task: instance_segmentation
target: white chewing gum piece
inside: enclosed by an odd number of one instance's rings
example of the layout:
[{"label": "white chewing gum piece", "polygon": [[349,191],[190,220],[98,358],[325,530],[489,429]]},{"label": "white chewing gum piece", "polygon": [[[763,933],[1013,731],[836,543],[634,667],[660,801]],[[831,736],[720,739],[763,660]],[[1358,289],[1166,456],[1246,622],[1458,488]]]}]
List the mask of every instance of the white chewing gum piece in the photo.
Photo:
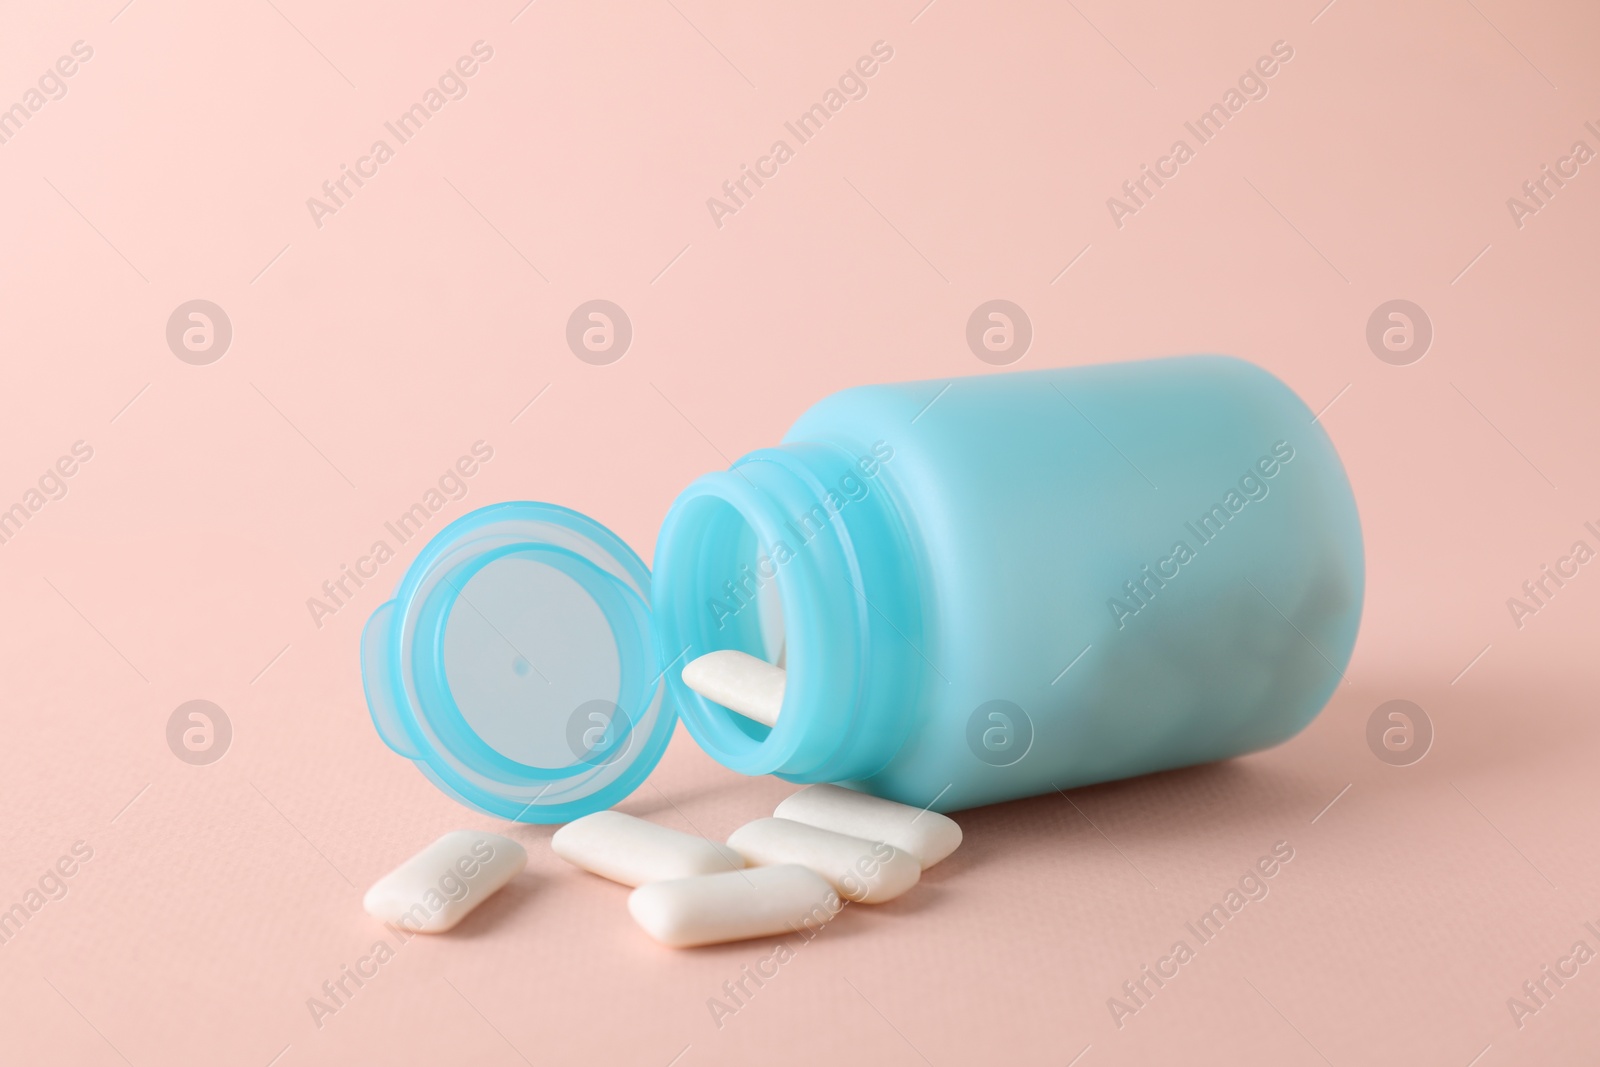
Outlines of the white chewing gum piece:
[{"label": "white chewing gum piece", "polygon": [[488,832],[460,830],[447,833],[376,882],[363,897],[363,908],[374,918],[412,932],[439,933],[449,930],[524,868],[528,854],[517,841]]},{"label": "white chewing gum piece", "polygon": [[962,832],[958,824],[947,816],[829,784],[818,784],[807,787],[783,800],[774,811],[775,816],[870,841],[882,841],[917,858],[924,870],[951,854],[961,844]]},{"label": "white chewing gum piece", "polygon": [[581,868],[624,885],[639,886],[652,882],[681,879],[744,868],[745,860],[736,850],[717,842],[681,832],[616,811],[608,810],[588,814],[561,827],[551,838],[551,848],[560,857]]},{"label": "white chewing gum piece", "polygon": [[882,842],[854,837],[783,818],[763,818],[744,825],[729,837],[728,844],[739,851],[752,865],[769,865],[790,863],[802,865],[824,877],[842,897],[857,903],[880,904],[898,896],[919,882],[922,867],[915,856]]},{"label": "white chewing gum piece", "polygon": [[778,865],[731,871],[679,880],[651,883],[637,888],[629,895],[628,908],[635,921],[656,940],[671,947],[683,948],[815,930],[833,918],[844,904],[824,878],[800,865]]},{"label": "white chewing gum piece", "polygon": [[694,659],[683,668],[681,676],[685,684],[697,693],[737,713],[769,726],[777,724],[786,686],[786,671],[754,656],[735,650],[718,650]]}]

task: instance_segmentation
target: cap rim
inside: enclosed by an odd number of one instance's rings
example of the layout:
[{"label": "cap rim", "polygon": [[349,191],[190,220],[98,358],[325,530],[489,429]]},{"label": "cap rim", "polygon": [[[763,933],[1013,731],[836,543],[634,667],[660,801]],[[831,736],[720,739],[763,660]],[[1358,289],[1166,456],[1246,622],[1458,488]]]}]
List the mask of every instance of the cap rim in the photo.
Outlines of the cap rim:
[{"label": "cap rim", "polygon": [[[649,569],[623,540],[588,516],[554,504],[524,501],[493,504],[460,517],[435,534],[412,561],[392,598],[374,610],[362,634],[361,665],[365,695],[375,728],[386,745],[411,761],[446,794],[485,813],[523,823],[557,823],[612,806],[640,786],[665,752],[678,718],[652,636]],[[588,563],[598,574],[579,583],[599,609],[615,643],[620,691],[615,696],[628,710],[613,704],[628,726],[621,754],[591,763],[580,754],[576,764],[544,768],[505,756],[479,736],[455,704],[440,656],[442,633],[466,581],[500,558],[514,554],[548,563],[571,555],[574,569]],[[627,698],[644,678],[637,700]],[[578,571],[560,567],[571,578]]]}]

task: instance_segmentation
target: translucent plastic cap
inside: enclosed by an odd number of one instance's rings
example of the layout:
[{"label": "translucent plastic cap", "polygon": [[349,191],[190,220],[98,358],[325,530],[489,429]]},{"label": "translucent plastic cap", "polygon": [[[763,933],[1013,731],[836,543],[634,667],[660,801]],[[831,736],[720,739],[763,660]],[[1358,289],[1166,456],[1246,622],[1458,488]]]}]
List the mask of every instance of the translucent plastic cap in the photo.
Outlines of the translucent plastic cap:
[{"label": "translucent plastic cap", "polygon": [[547,503],[512,501],[469,512],[439,532],[411,565],[393,598],[376,609],[363,630],[361,660],[366,699],[376,728],[389,747],[412,761],[442,789],[475,808],[507,819],[535,823],[563,822],[613,805],[640,785],[659,760],[677,723],[650,630],[650,571],[624,542],[587,516]]}]

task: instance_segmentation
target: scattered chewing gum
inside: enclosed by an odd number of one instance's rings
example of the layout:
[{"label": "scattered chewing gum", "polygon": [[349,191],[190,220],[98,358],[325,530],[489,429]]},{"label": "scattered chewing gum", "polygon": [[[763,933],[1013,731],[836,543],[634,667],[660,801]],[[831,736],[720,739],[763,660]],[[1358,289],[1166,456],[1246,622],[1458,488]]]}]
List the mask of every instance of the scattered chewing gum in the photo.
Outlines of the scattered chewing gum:
[{"label": "scattered chewing gum", "polygon": [[733,711],[770,727],[777,724],[786,686],[786,670],[743,652],[735,650],[719,650],[700,656],[685,665],[681,674],[683,682],[697,693]]},{"label": "scattered chewing gum", "polygon": [[869,841],[884,842],[916,858],[923,869],[933,866],[954,851],[962,841],[962,832],[958,824],[946,816],[830,784],[818,784],[806,787],[780,803],[774,813],[777,817]]},{"label": "scattered chewing gum", "polygon": [[899,896],[918,882],[922,869],[917,857],[883,842],[854,837],[783,818],[756,819],[735,831],[727,841],[753,865],[800,864],[825,878],[842,897],[857,903],[879,904]]},{"label": "scattered chewing gum", "polygon": [[363,897],[363,908],[374,918],[412,932],[439,933],[449,930],[524,868],[528,854],[517,841],[488,832],[460,830],[447,833],[376,882]]},{"label": "scattered chewing gum", "polygon": [[735,850],[723,844],[681,832],[616,811],[608,810],[588,814],[561,827],[551,838],[551,848],[560,857],[581,868],[624,885],[639,886],[652,882],[683,879],[744,868],[744,858]]},{"label": "scattered chewing gum", "polygon": [[671,947],[685,948],[814,930],[835,917],[845,904],[825,879],[803,865],[789,864],[744,869],[677,880],[651,883],[633,890],[627,903],[633,919],[656,940]]}]

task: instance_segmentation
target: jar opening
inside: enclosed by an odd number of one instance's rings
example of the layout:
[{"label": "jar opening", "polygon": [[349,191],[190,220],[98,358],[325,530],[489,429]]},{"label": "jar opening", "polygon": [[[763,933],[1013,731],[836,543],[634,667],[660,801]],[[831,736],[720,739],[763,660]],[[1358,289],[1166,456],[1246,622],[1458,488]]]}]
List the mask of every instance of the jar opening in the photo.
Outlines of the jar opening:
[{"label": "jar opening", "polygon": [[[733,470],[705,475],[683,492],[665,520],[657,547],[654,581],[655,620],[663,657],[673,657],[666,678],[686,724],[699,745],[723,764],[747,774],[775,773],[797,778],[827,773],[850,736],[861,709],[860,691],[869,608],[861,592],[862,579],[849,534],[837,512],[827,510],[808,470],[780,450],[767,450],[742,460]],[[768,727],[703,698],[681,683],[681,665],[709,652],[733,649],[786,667],[785,697],[776,726]]]}]

